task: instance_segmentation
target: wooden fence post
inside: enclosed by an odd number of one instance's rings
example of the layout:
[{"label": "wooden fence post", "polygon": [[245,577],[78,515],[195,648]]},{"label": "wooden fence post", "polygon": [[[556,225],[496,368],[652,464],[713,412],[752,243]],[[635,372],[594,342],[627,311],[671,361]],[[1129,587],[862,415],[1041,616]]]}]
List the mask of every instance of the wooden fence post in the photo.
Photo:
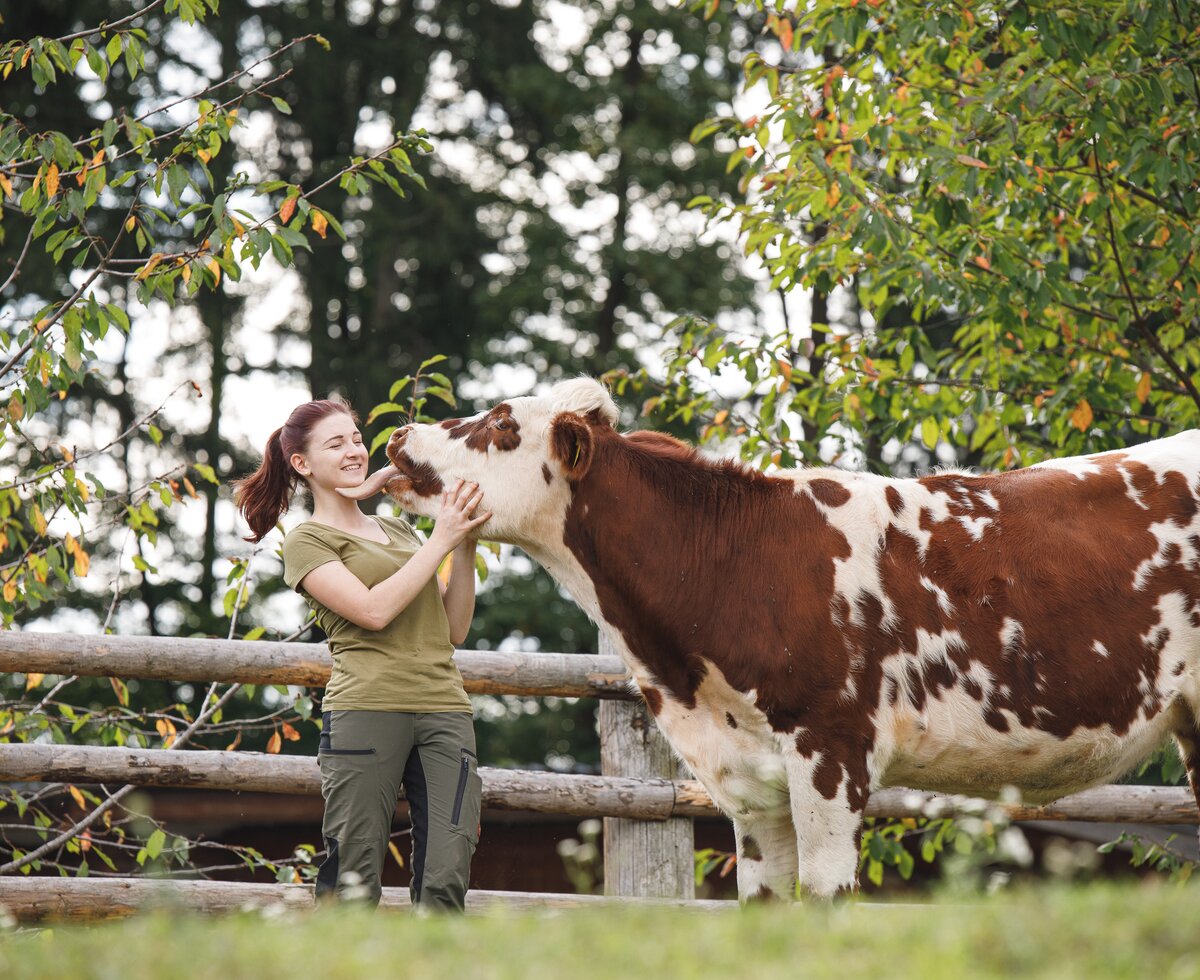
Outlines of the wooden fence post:
[{"label": "wooden fence post", "polygon": [[[673,818],[663,821],[647,821],[605,817],[603,830],[605,894],[612,896],[694,899],[694,830],[691,818]],[[676,779],[679,773],[679,763],[643,702],[602,700],[599,711],[602,773],[607,776]],[[601,654],[612,654],[612,649],[601,635]]]}]

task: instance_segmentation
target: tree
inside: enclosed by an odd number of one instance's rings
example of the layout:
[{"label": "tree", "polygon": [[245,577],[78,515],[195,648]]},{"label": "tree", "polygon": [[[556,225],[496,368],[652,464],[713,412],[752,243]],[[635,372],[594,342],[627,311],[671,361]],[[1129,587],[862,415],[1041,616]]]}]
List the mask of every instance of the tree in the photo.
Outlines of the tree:
[{"label": "tree", "polygon": [[[1194,3],[1106,0],[1081,7],[1009,2],[923,4],[849,0],[768,14],[766,39],[744,61],[746,84],[766,89],[766,106],[753,118],[719,117],[700,124],[694,135],[737,140],[729,160],[741,170],[740,196],[696,200],[706,215],[736,220],[748,251],[765,261],[778,288],[838,292],[866,313],[862,335],[814,323],[812,341],[798,332],[732,345],[705,324],[689,323],[671,378],[694,360],[750,366],[760,418],[734,410],[709,431],[719,437],[744,424],[758,459],[818,458],[822,437],[868,455],[869,465],[886,471],[897,447],[915,440],[990,466],[1017,466],[1055,455],[1111,448],[1196,425],[1200,417],[1200,267],[1195,259],[1200,181],[1200,47],[1195,42],[1200,12]],[[718,410],[685,388],[685,410]],[[801,433],[787,430],[788,413],[809,422]]]}]

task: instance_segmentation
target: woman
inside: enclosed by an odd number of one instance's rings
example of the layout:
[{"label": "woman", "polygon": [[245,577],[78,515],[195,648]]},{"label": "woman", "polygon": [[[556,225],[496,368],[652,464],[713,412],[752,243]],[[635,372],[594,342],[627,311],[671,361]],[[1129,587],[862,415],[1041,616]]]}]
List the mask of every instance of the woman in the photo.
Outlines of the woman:
[{"label": "woman", "polygon": [[[492,515],[475,513],[482,497],[475,484],[459,485],[443,495],[441,513],[431,536],[424,541],[404,519],[368,516],[336,489],[358,487],[367,476],[368,455],[353,412],[339,401],[315,400],[299,406],[270,438],[260,469],[237,485],[236,502],[253,533],[247,540],[258,542],[274,528],[299,480],[313,496],[313,516],[286,533],[283,548],[285,582],[306,597],[327,637],[335,665],[324,696],[319,754],[325,810],[322,832],[329,852],[317,875],[316,895],[363,896],[374,906],[381,899],[380,876],[399,788],[403,784],[412,820],[411,899],[418,908],[462,910],[479,826],[480,792],[471,707],[452,657],[454,646],[465,640],[474,610],[474,531]],[[444,589],[435,574],[446,555],[453,553],[452,568]]]}]

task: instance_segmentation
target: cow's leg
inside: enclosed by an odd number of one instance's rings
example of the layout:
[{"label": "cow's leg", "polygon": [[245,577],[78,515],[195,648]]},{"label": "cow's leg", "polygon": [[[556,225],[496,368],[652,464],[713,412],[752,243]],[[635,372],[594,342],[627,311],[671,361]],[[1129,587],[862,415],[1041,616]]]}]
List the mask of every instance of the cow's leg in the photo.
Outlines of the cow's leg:
[{"label": "cow's leg", "polygon": [[[1186,768],[1190,784],[1197,803],[1197,807],[1200,808],[1200,720],[1194,715],[1190,731],[1176,732],[1176,739],[1182,760]],[[1200,827],[1197,832],[1200,839]]]},{"label": "cow's leg", "polygon": [[733,818],[737,852],[737,876],[739,900],[744,902],[777,898],[790,901],[794,898],[797,866],[796,837],[790,812],[785,811],[767,814],[755,813]]},{"label": "cow's leg", "polygon": [[801,894],[827,898],[842,890],[857,890],[860,836],[863,814],[861,809],[852,808],[848,800],[848,781],[844,775],[830,799],[825,778],[817,779],[822,755],[818,751],[810,758],[795,752],[787,758],[788,783],[794,827],[797,841],[798,879]]}]

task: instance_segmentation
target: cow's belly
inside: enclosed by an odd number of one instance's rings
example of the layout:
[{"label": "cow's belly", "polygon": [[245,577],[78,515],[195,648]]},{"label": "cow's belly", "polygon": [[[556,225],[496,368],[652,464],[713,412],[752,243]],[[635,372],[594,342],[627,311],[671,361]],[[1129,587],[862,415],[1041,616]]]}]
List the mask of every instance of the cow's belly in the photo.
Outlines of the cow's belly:
[{"label": "cow's belly", "polygon": [[1048,803],[1067,794],[1121,777],[1151,753],[1183,722],[1184,706],[1178,702],[1148,718],[1141,717],[1119,736],[1109,727],[1081,729],[1064,738],[1020,725],[1012,713],[1004,712],[1011,729],[999,732],[984,722],[979,703],[962,692],[946,692],[942,698],[927,702],[923,712],[897,713],[886,725],[894,737],[880,782],[885,786],[901,786],[922,790],[989,797],[998,795],[1005,787],[1016,787],[1028,803]]}]

